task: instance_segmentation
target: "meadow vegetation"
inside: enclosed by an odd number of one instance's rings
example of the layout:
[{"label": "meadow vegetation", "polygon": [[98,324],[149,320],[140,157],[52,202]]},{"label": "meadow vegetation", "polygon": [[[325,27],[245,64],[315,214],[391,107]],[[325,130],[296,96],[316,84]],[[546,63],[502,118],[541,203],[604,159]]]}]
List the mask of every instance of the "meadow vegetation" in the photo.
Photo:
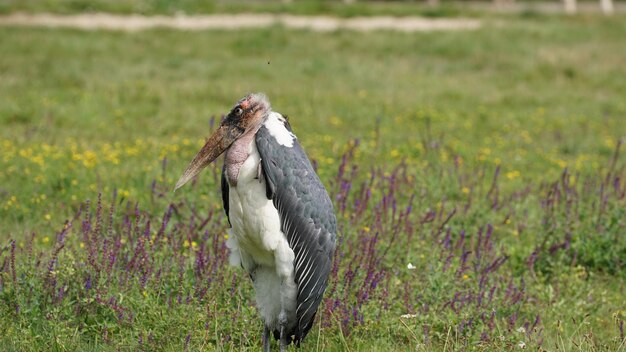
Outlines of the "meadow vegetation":
[{"label": "meadow vegetation", "polygon": [[218,165],[213,165],[192,184],[172,193],[174,182],[224,113],[246,92],[266,92],[275,110],[286,114],[332,196],[339,220],[340,240],[329,288],[315,327],[303,344],[303,350],[493,350],[534,349],[572,351],[626,351],[624,332],[626,316],[626,167],[623,142],[626,135],[626,24],[621,17],[510,16],[486,19],[482,28],[474,31],[419,33],[318,33],[271,28],[258,30],[189,32],[164,30],[130,33],[0,27],[0,332],[0,345],[9,350],[259,350],[261,330],[249,281],[241,271],[227,266],[226,220],[221,208]]},{"label": "meadow vegetation", "polygon": [[235,13],[272,13],[281,14],[288,13],[296,15],[330,15],[344,17],[385,15],[390,16],[404,16],[417,15],[433,17],[468,15],[484,15],[477,11],[470,11],[467,7],[457,3],[445,3],[436,7],[429,6],[425,4],[405,1],[387,2],[357,2],[348,6],[340,1],[323,1],[313,0],[295,1],[288,3],[281,1],[242,1],[186,0],[182,1],[160,0],[136,0],[126,1],[104,0],[33,0],[29,1],[7,0],[0,3],[0,13],[11,13],[15,12],[32,13],[45,12],[63,14],[70,14],[90,12],[102,12],[120,14],[171,15],[190,14],[188,15]]}]

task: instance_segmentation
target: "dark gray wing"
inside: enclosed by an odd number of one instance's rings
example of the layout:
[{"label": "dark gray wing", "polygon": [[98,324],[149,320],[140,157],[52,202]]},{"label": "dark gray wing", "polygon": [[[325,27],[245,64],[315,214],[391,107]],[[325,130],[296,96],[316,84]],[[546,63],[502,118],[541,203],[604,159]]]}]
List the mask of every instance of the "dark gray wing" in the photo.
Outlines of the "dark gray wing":
[{"label": "dark gray wing", "polygon": [[229,213],[229,185],[227,180],[226,171],[226,166],[224,165],[222,169],[221,180],[221,187],[222,195],[223,207],[230,225],[233,226],[230,224]]},{"label": "dark gray wing", "polygon": [[[297,346],[311,328],[318,307],[327,284],[332,262],[336,238],[336,221],[332,203],[325,189],[302,148],[296,139],[291,147],[280,145],[266,127],[262,126],[256,135],[257,147],[261,157],[262,167],[267,186],[267,196],[278,210],[281,220],[281,228],[294,252],[295,282],[298,286],[297,307],[297,324],[288,334]],[[291,132],[289,124],[285,121],[286,128]]]}]

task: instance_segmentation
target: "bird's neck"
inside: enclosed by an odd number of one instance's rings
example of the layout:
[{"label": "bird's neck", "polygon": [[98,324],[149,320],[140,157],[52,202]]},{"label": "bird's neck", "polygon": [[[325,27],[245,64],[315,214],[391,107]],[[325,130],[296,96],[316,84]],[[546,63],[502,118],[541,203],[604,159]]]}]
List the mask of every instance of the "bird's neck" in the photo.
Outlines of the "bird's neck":
[{"label": "bird's neck", "polygon": [[225,156],[225,161],[226,173],[228,182],[231,187],[236,187],[240,169],[250,154],[250,144],[255,142],[255,135],[259,128],[246,132],[246,133],[235,141],[227,150]]}]

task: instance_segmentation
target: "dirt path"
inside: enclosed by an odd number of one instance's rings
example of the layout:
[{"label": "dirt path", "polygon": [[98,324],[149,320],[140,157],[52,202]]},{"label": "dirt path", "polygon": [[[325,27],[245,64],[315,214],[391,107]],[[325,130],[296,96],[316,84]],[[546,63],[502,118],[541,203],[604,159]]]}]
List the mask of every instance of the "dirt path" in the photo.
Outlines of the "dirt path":
[{"label": "dirt path", "polygon": [[98,13],[70,15],[38,14],[32,15],[18,13],[0,17],[0,26],[25,26],[77,28],[87,30],[109,30],[138,31],[158,27],[162,27],[193,31],[216,29],[222,29],[231,30],[243,28],[256,28],[267,27],[278,24],[287,28],[306,29],[317,31],[333,31],[339,29],[348,29],[358,31],[387,30],[394,30],[408,32],[454,30],[469,30],[479,28],[481,24],[480,20],[459,18],[437,19],[414,17],[368,17],[340,18],[325,16],[307,16],[255,14],[184,16],[169,17],[165,16],[117,15]]}]

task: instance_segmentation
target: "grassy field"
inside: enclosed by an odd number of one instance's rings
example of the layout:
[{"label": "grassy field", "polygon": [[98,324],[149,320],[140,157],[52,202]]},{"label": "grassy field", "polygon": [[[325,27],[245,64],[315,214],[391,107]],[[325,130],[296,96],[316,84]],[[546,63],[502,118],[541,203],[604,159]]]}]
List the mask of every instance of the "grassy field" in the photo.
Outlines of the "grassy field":
[{"label": "grassy field", "polygon": [[247,91],[267,92],[275,110],[286,114],[336,203],[341,239],[327,298],[303,350],[511,350],[520,348],[568,351],[625,351],[624,331],[626,316],[626,166],[622,141],[626,134],[626,24],[622,17],[509,17],[487,19],[481,30],[449,33],[316,33],[281,29],[189,33],[163,30],[136,33],[0,28],[0,329],[0,345],[7,350],[259,350],[261,325],[254,307],[250,282],[240,271],[227,266],[226,223],[220,204],[218,164],[202,174],[196,183],[172,193],[175,181],[221,116]]},{"label": "grassy field", "polygon": [[[46,12],[68,14],[90,12],[102,12],[122,14],[164,15],[193,14],[238,13],[288,13],[302,15],[333,15],[343,17],[383,15],[397,16],[420,15],[433,17],[466,15],[470,13],[467,7],[459,3],[446,3],[436,7],[414,2],[357,2],[347,5],[339,1],[331,1],[303,0],[287,3],[280,1],[255,1],[237,0],[233,1],[191,0],[178,1],[166,0],[138,0],[126,1],[104,0],[31,0],[27,1],[13,0],[5,0],[0,5],[0,13],[24,12],[29,13]],[[471,15],[481,15],[480,11],[471,11]]]}]

